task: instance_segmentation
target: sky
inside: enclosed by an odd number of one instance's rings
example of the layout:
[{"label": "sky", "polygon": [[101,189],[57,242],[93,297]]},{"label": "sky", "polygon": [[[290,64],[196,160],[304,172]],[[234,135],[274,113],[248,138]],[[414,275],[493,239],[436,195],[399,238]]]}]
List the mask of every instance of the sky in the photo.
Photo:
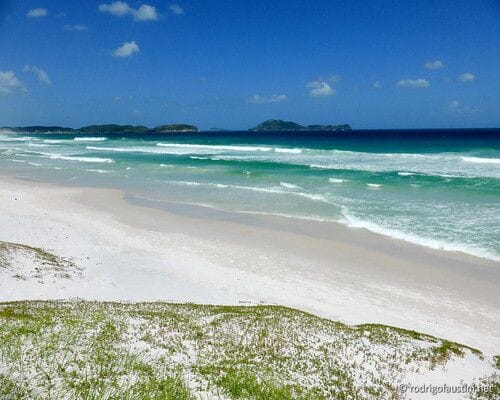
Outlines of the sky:
[{"label": "sky", "polygon": [[200,128],[247,129],[266,119],[277,118],[307,124],[347,123],[358,129],[500,127],[500,2],[496,0],[383,1],[297,0],[212,0],[147,1],[0,0],[0,126],[57,125],[76,127],[93,124],[114,123],[152,126],[179,122],[195,124]]}]

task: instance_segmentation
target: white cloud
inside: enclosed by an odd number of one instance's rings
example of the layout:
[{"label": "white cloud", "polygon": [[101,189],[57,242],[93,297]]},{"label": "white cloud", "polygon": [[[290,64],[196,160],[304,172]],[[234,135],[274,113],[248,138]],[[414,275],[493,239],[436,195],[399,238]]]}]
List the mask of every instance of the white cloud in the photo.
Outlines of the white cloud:
[{"label": "white cloud", "polygon": [[16,77],[15,73],[11,71],[0,71],[0,93],[7,94],[25,90],[23,85],[20,80]]},{"label": "white cloud", "polygon": [[457,100],[452,100],[449,104],[445,111],[448,113],[455,114],[473,114],[478,112],[479,110],[476,108],[471,107],[463,105]]},{"label": "white cloud", "polygon": [[88,30],[87,26],[80,24],[77,24],[73,25],[65,25],[65,30],[70,31],[86,31]]},{"label": "white cloud", "polygon": [[126,42],[121,46],[116,49],[113,54],[116,57],[127,57],[131,56],[136,53],[138,53],[140,49],[136,42],[132,41],[133,42]]},{"label": "white cloud", "polygon": [[44,17],[48,15],[48,10],[44,8],[36,8],[28,11],[27,16],[33,18],[35,18]]},{"label": "white cloud", "polygon": [[330,96],[335,94],[335,89],[331,87],[329,83],[325,81],[321,81],[317,80],[316,81],[312,81],[307,83],[307,87],[312,90],[310,90],[309,94],[313,97],[323,97]]},{"label": "white cloud", "polygon": [[134,19],[139,21],[154,20],[158,19],[158,14],[156,8],[153,6],[145,4],[141,5],[137,10],[129,6],[128,3],[121,1],[116,1],[111,3],[104,3],[99,5],[98,8],[99,12],[108,13],[112,15],[121,17],[124,16],[131,15]]},{"label": "white cloud", "polygon": [[398,81],[397,84],[399,86],[405,87],[422,88],[426,88],[430,86],[430,83],[425,79],[419,78],[417,79],[407,79]]},{"label": "white cloud", "polygon": [[142,21],[149,20],[154,20],[158,19],[158,14],[155,7],[154,6],[146,5],[141,5],[138,9],[133,11],[133,13],[134,19]]},{"label": "white cloud", "polygon": [[180,5],[176,4],[172,4],[169,6],[169,10],[173,13],[179,15],[184,14],[184,10],[183,9]]},{"label": "white cloud", "polygon": [[382,86],[381,82],[377,80],[378,81],[376,81],[373,83],[373,87],[377,89],[380,89]]},{"label": "white cloud", "polygon": [[45,70],[42,69],[36,66],[31,66],[25,65],[24,67],[24,71],[26,72],[30,72],[37,76],[37,77],[39,81],[48,85],[52,85],[52,82],[49,77]]},{"label": "white cloud", "polygon": [[130,14],[132,9],[130,7],[127,3],[120,1],[116,1],[114,2],[109,4],[103,3],[98,6],[98,10],[104,13],[109,13],[116,16],[124,16]]},{"label": "white cloud", "polygon": [[273,103],[282,102],[287,100],[287,96],[284,94],[274,94],[270,96],[253,95],[249,100],[249,102],[257,104],[262,104]]},{"label": "white cloud", "polygon": [[475,80],[475,78],[476,78],[474,74],[469,72],[467,72],[462,74],[458,77],[460,81],[465,82],[470,82]]},{"label": "white cloud", "polygon": [[433,60],[435,61],[429,61],[424,64],[424,66],[426,69],[435,70],[440,69],[445,67],[444,63],[442,61],[438,60]]}]

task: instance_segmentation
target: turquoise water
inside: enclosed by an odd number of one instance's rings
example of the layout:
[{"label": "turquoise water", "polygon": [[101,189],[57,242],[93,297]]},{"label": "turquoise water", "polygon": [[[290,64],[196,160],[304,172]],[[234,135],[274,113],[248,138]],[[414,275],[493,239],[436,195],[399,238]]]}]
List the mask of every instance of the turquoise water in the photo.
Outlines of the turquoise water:
[{"label": "turquoise water", "polygon": [[75,184],[123,188],[145,198],[203,205],[229,211],[271,214],[318,220],[337,221],[353,227],[363,227],[376,232],[434,248],[456,250],[500,261],[500,130],[435,131],[356,131],[338,134],[325,132],[273,133],[235,132],[136,136],[112,136],[92,137],[84,135],[40,135],[0,133],[0,168],[9,173],[31,178]]}]

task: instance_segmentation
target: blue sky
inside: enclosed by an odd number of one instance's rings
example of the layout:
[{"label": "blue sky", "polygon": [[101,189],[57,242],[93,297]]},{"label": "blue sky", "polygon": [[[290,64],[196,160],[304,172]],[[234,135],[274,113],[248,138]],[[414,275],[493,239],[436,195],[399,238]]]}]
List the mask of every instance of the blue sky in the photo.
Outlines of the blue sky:
[{"label": "blue sky", "polygon": [[0,0],[0,125],[54,124],[74,127],[100,123],[130,123],[151,126],[174,122],[194,123],[203,129],[218,128],[246,129],[265,119],[278,118],[305,123],[349,123],[356,128],[494,127],[500,127],[500,5],[496,0],[384,1],[262,1],[153,0],[141,1]]}]

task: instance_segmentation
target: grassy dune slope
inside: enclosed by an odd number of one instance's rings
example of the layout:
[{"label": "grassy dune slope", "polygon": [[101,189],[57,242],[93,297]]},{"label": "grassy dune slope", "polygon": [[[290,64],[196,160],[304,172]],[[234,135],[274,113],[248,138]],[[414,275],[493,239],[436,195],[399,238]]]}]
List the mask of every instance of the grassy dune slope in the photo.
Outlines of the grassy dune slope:
[{"label": "grassy dune slope", "polygon": [[[165,303],[118,303],[87,301],[20,301],[0,303],[0,399],[137,400],[240,399],[257,400],[368,399],[403,399],[398,385],[418,381],[450,384],[465,372],[469,383],[495,383],[493,390],[481,395],[484,399],[499,396],[498,372],[499,362],[485,356],[475,349],[419,333],[381,325],[350,326],[284,307],[272,306],[221,306]],[[70,261],[56,256],[44,250],[23,245],[0,242],[0,278],[7,276],[16,280],[34,280],[42,285],[55,279],[78,279],[83,271]]]},{"label": "grassy dune slope", "polygon": [[213,398],[230,399],[363,399],[399,398],[398,384],[405,381],[406,374],[440,368],[453,359],[467,356],[482,358],[478,351],[418,333],[379,325],[348,326],[287,308],[271,306],[242,307],[226,307],[184,304],[148,303],[131,304],[88,302],[48,302],[27,301],[0,304],[0,399],[177,399]]}]

